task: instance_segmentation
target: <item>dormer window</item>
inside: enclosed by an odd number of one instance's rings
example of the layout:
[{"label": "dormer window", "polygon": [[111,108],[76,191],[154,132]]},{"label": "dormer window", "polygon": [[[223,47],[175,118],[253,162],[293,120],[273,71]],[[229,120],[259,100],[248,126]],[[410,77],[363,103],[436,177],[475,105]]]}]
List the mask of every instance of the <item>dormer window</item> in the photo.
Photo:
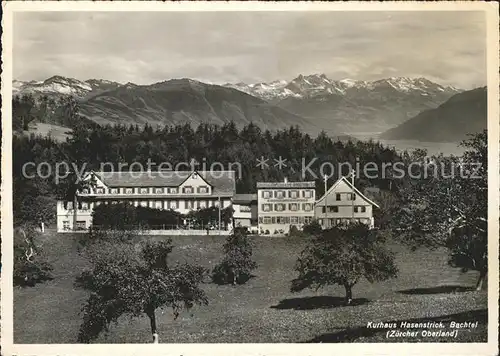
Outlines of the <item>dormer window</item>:
[{"label": "dormer window", "polygon": [[117,188],[114,188],[110,189],[110,194],[118,194],[118,189]]},{"label": "dormer window", "polygon": [[176,194],[178,193],[178,189],[175,187],[171,188],[169,188],[169,193],[172,194]]},{"label": "dormer window", "polygon": [[163,188],[155,188],[155,193],[158,194],[162,194],[163,192]]},{"label": "dormer window", "polygon": [[87,188],[83,188],[85,189],[82,189],[81,193],[86,194],[90,193],[89,192],[89,189]]},{"label": "dormer window", "polygon": [[198,193],[204,194],[208,193],[208,187],[204,186],[200,186],[199,188],[198,186]]},{"label": "dormer window", "polygon": [[125,191],[126,194],[133,194],[133,188],[126,188]]},{"label": "dormer window", "polygon": [[183,187],[183,193],[186,194],[192,194],[193,192],[193,187],[189,186],[189,187],[187,186],[185,187]]},{"label": "dormer window", "polygon": [[140,191],[141,194],[147,194],[149,193],[149,189],[147,188],[141,188]]},{"label": "dormer window", "polygon": [[99,194],[104,194],[104,188],[96,188],[96,193]]}]

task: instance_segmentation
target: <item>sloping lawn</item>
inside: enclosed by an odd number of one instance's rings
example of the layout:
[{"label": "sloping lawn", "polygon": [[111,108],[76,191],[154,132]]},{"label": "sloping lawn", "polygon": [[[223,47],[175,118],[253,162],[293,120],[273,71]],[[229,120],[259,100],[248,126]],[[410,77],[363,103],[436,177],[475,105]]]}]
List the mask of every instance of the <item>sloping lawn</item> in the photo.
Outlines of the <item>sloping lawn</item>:
[{"label": "sloping lawn", "polygon": [[[390,245],[396,251],[400,273],[398,278],[373,285],[363,280],[354,287],[354,306],[343,307],[344,287],[333,286],[316,291],[307,290],[297,294],[289,292],[290,282],[296,275],[293,268],[298,255],[303,246],[304,240],[293,238],[254,237],[254,255],[259,267],[250,281],[241,286],[219,286],[209,283],[203,285],[209,299],[209,306],[195,307],[174,320],[170,310],[157,312],[160,341],[166,343],[202,342],[206,343],[297,342],[437,342],[487,342],[487,293],[468,290],[475,285],[476,274],[472,272],[465,274],[447,266],[446,250],[412,252],[397,244]],[[85,260],[78,256],[76,238],[71,234],[45,235],[44,248],[54,266],[54,280],[29,288],[14,288],[14,337],[16,343],[75,343],[81,319],[79,313],[88,293],[73,287],[74,279],[87,264]],[[457,338],[441,337],[386,338],[387,329],[368,328],[367,323],[380,321],[394,322],[463,321],[479,322],[477,328],[459,331]],[[224,237],[210,236],[184,237],[173,237],[175,247],[170,261],[189,261],[210,268],[220,260]],[[117,325],[113,325],[108,335],[101,335],[97,343],[150,343],[151,339],[148,319],[122,317]],[[160,240],[166,237],[153,237]]]}]

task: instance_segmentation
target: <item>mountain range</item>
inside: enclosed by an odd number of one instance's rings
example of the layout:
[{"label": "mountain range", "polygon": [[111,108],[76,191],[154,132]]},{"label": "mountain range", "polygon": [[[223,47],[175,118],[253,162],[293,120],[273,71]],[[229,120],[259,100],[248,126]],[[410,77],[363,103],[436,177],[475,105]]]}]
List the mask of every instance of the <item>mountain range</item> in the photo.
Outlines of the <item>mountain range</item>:
[{"label": "mountain range", "polygon": [[289,82],[281,81],[251,85],[245,85],[241,83],[231,86],[274,103],[278,106],[307,118],[312,118],[317,125],[327,130],[352,132],[381,132],[397,125],[425,110],[436,107],[461,90],[453,87],[440,85],[424,78],[393,77],[370,82],[347,79],[339,80],[331,80],[323,74],[305,76],[301,75]]},{"label": "mountain range", "polygon": [[399,125],[423,111],[436,108],[461,90],[450,86],[443,86],[424,78],[393,77],[375,81],[333,80],[322,74],[300,75],[291,80],[279,80],[267,83],[248,84],[244,83],[218,85],[205,83],[186,78],[169,80],[149,85],[125,84],[99,79],[80,80],[58,76],[42,81],[13,81],[13,94],[31,94],[35,97],[45,97],[56,98],[72,95],[80,101],[81,114],[97,123],[150,124],[174,124],[187,122],[196,125],[202,122],[221,124],[232,120],[240,127],[250,122],[271,130],[297,125],[307,132],[314,135],[323,130],[332,135],[339,135],[360,132],[382,132]]}]

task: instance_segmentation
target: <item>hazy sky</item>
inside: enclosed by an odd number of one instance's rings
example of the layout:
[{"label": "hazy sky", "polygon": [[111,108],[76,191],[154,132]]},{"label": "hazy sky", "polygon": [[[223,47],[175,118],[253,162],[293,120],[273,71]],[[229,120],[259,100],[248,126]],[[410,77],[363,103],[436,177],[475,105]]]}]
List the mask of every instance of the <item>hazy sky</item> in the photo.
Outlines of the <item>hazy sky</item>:
[{"label": "hazy sky", "polygon": [[486,24],[484,14],[479,12],[337,12],[129,12],[44,12],[16,13],[14,19],[14,78],[22,80],[42,80],[54,75],[62,75],[83,80],[93,78],[144,84],[175,78],[187,77],[213,83],[240,82],[249,83],[279,79],[292,79],[299,74],[324,73],[332,79],[352,78],[362,80],[372,80],[392,76],[423,76],[442,84],[452,85],[466,89],[486,84]]}]

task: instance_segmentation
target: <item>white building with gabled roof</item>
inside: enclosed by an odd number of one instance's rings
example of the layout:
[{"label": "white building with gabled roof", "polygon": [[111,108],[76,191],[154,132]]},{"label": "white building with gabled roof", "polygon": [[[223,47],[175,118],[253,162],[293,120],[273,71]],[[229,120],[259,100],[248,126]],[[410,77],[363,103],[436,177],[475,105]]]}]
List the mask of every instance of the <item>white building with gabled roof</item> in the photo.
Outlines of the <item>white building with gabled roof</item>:
[{"label": "white building with gabled roof", "polygon": [[368,198],[363,194],[345,177],[341,177],[331,186],[323,196],[316,201],[315,206],[315,218],[323,228],[330,228],[334,226],[347,224],[353,222],[359,222],[367,224],[372,228],[374,227],[373,208],[380,208],[376,203]]}]

